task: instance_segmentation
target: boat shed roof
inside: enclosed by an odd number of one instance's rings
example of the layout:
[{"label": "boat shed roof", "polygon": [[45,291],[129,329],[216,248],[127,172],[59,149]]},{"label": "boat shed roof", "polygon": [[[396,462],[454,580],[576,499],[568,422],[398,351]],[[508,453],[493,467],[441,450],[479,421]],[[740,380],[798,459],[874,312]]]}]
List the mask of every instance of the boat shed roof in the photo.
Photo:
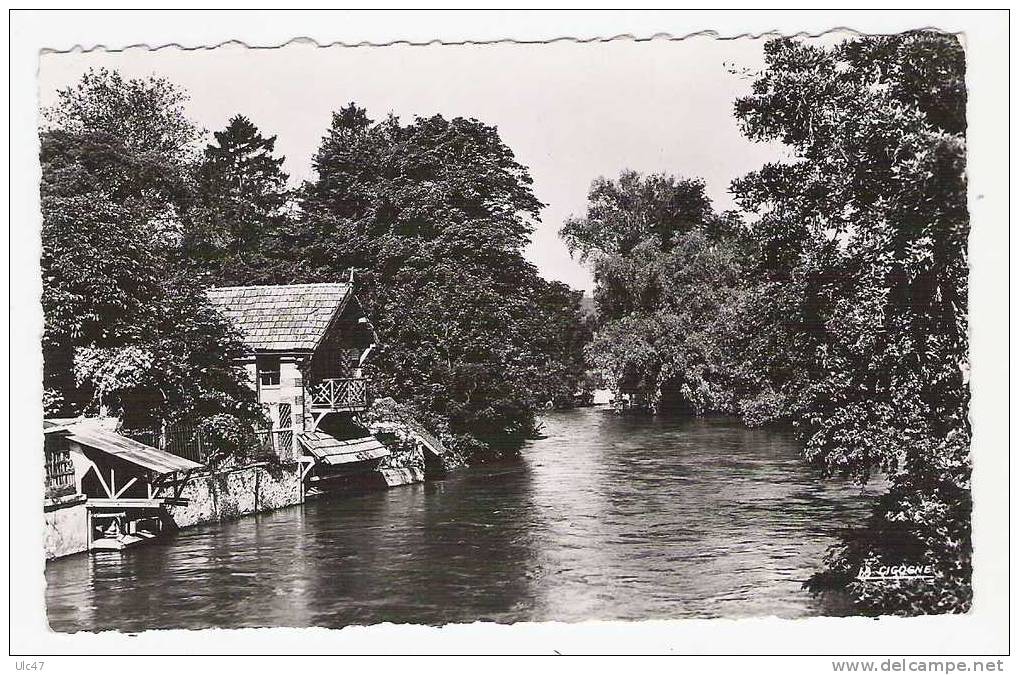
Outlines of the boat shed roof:
[{"label": "boat shed roof", "polygon": [[314,351],[324,336],[333,319],[345,305],[351,293],[352,285],[348,283],[323,283],[313,284],[249,286],[208,288],[206,292],[208,297],[239,329],[247,346],[255,352],[293,352]]},{"label": "boat shed roof", "polygon": [[43,422],[43,429],[45,434],[65,431],[70,426],[80,422],[82,418],[46,418]]},{"label": "boat shed roof", "polygon": [[298,437],[301,445],[312,455],[317,459],[327,464],[334,465],[370,460],[390,456],[390,451],[376,437],[370,436],[347,440],[340,440],[322,431],[303,432]]},{"label": "boat shed roof", "polygon": [[116,433],[88,423],[80,423],[65,428],[68,439],[81,445],[101,451],[123,460],[161,474],[198,469],[203,465],[143,444]]}]

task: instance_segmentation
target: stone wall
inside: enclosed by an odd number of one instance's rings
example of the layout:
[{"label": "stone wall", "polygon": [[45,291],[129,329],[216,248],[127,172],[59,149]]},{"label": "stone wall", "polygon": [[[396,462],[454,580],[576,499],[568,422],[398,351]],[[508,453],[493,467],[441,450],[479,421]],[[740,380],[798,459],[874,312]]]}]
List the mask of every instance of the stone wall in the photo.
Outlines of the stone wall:
[{"label": "stone wall", "polygon": [[186,527],[202,523],[215,522],[233,519],[244,515],[272,510],[302,503],[302,485],[299,466],[295,464],[287,465],[263,464],[223,470],[193,477],[186,483],[180,496],[190,501],[186,506],[168,506],[166,509],[172,522],[178,527]]},{"label": "stone wall", "polygon": [[73,498],[58,502],[49,502],[44,505],[44,551],[47,559],[55,558],[85,551],[88,547],[88,517],[83,495],[78,495]]},{"label": "stone wall", "polygon": [[419,443],[412,440],[401,439],[392,434],[383,436],[391,452],[390,456],[382,459],[379,464],[378,469],[386,486],[391,487],[421,482],[425,480],[425,464],[423,451]]}]

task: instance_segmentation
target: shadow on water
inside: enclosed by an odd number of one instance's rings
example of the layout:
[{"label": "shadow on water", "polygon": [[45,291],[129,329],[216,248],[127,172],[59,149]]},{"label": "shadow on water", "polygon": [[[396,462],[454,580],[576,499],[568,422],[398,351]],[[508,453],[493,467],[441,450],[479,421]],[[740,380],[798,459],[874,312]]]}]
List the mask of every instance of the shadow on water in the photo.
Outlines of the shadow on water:
[{"label": "shadow on water", "polygon": [[774,615],[792,617],[844,612],[836,602],[815,600],[800,588],[840,529],[865,517],[871,496],[854,486],[821,480],[802,464],[792,435],[779,431],[750,430],[726,418],[667,420],[623,417],[597,408],[548,413],[543,438],[527,442],[516,460],[470,468],[442,481],[322,500],[229,523],[191,528],[152,545],[120,553],[75,556],[47,563],[47,607],[54,631],[279,626],[339,626],[385,622],[442,624],[448,622],[625,619]]}]

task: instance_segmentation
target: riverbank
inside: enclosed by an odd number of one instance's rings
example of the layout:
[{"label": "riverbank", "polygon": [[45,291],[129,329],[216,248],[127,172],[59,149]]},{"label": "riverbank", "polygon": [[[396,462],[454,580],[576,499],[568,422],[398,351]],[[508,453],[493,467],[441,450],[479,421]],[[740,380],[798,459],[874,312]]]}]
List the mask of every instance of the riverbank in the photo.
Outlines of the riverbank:
[{"label": "riverbank", "polygon": [[304,497],[300,465],[294,464],[259,463],[250,465],[214,470],[190,478],[184,485],[179,496],[188,503],[180,505],[170,505],[166,507],[169,524],[178,529],[206,523],[216,523],[299,504],[303,501]]},{"label": "riverbank", "polygon": [[[171,531],[207,523],[216,523],[303,503],[304,497],[300,465],[262,462],[253,464],[205,469],[185,479],[180,486],[171,486],[157,493],[156,497],[173,495],[175,503],[165,504],[161,517],[163,530]],[[44,552],[47,560],[89,552],[90,502],[83,494],[76,494],[56,500],[47,499],[44,505]]]},{"label": "riverbank", "polygon": [[[214,525],[199,525],[119,556],[82,556],[49,562],[46,569],[49,618],[54,630],[301,626],[336,627],[384,622],[442,623],[767,616],[796,617],[845,613],[833,598],[814,598],[802,588],[841,528],[860,522],[868,513],[874,492],[836,481],[821,481],[803,462],[792,433],[745,428],[738,420],[723,418],[675,420],[622,416],[598,407],[545,413],[545,439],[527,441],[516,459],[473,466],[437,481],[319,500]],[[188,608],[179,614],[158,611],[168,605]]]}]

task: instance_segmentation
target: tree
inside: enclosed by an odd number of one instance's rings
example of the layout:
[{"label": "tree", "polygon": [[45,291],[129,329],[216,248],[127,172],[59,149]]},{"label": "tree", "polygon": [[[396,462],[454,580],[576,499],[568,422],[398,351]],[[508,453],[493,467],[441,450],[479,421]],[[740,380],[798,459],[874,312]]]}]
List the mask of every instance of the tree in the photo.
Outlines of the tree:
[{"label": "tree", "polygon": [[[966,251],[964,56],[956,38],[926,31],[854,40],[827,49],[784,38],[765,44],[766,68],[754,79],[752,94],[735,102],[735,113],[749,139],[785,142],[795,159],[769,164],[734,182],[731,188],[743,213],[712,215],[699,182],[624,172],[619,180],[593,183],[586,217],[570,219],[561,231],[569,246],[594,265],[601,320],[587,356],[618,389],[644,399],[652,409],[734,412],[751,425],[790,419],[802,435],[805,458],[824,472],[864,481],[882,471],[891,485],[866,524],[850,532],[827,556],[828,569],[810,580],[812,590],[845,589],[863,612],[908,614],[967,610],[971,597]],[[936,579],[893,584],[856,579],[861,568],[901,564],[931,565]]]},{"label": "tree", "polygon": [[174,227],[178,236],[181,222],[193,202],[191,171],[196,155],[195,145],[202,132],[185,116],[183,106],[189,97],[169,81],[159,77],[125,80],[117,72],[101,69],[88,71],[76,85],[59,91],[56,105],[43,110],[42,135],[54,141],[49,153],[43,148],[44,156],[51,160],[51,168],[66,171],[60,175],[52,174],[51,185],[66,193],[80,193],[89,189],[105,191],[114,202],[134,210],[154,228]]},{"label": "tree", "polygon": [[530,336],[530,347],[540,358],[535,378],[535,396],[538,402],[552,402],[555,407],[572,407],[577,394],[590,395],[593,388],[589,381],[587,364],[584,355],[584,349],[594,335],[589,322],[585,320],[581,304],[583,292],[575,290],[561,282],[550,282],[534,274],[532,288],[522,296],[522,303],[516,312],[517,320],[523,322],[519,327],[522,336]]},{"label": "tree", "polygon": [[250,421],[259,417],[250,390],[232,360],[244,347],[233,330],[212,308],[184,258],[180,240],[195,203],[192,176],[193,146],[199,134],[180,109],[184,94],[160,78],[124,81],[117,73],[90,70],[77,86],[60,91],[57,105],[45,111],[41,138],[43,239],[44,381],[52,402],[50,413],[78,414],[104,407],[120,413],[124,422],[172,420],[187,416],[223,414]]},{"label": "tree", "polygon": [[593,181],[588,196],[588,206],[585,217],[570,217],[560,230],[560,236],[581,261],[592,264],[596,285],[595,298],[600,316],[606,319],[617,319],[635,310],[653,308],[661,299],[663,291],[660,278],[652,262],[673,249],[677,237],[696,229],[706,230],[717,220],[701,180],[678,179],[664,174],[643,175],[627,169],[615,181],[601,177]]},{"label": "tree", "polygon": [[586,216],[569,218],[559,232],[570,248],[593,267],[600,324],[587,351],[589,361],[618,391],[632,395],[652,410],[661,411],[705,412],[722,407],[731,397],[719,386],[712,330],[714,320],[739,278],[734,215],[714,213],[702,181],[657,174],[645,176],[633,171],[623,171],[618,180],[596,179],[591,185]]},{"label": "tree", "polygon": [[246,116],[235,115],[225,129],[214,134],[216,143],[207,146],[197,169],[197,183],[200,210],[184,240],[187,253],[215,284],[240,285],[252,283],[285,283],[292,273],[287,264],[287,247],[293,243],[293,225],[288,208],[292,196],[287,184],[289,176],[281,169],[285,158],[274,156],[276,136],[265,138]]},{"label": "tree", "polygon": [[393,116],[376,123],[353,104],[337,112],[313,162],[319,176],[302,189],[302,239],[299,246],[309,280],[332,280],[357,267],[358,291],[380,336],[380,346],[373,359],[372,372],[381,393],[416,406],[432,430],[447,433],[476,455],[505,450],[534,430],[534,411],[548,399],[562,399],[578,382],[579,349],[568,357],[550,333],[580,321],[578,298],[571,299],[562,287],[544,282],[521,254],[541,205],[532,193],[530,175],[499,137],[496,129],[473,119],[418,118],[406,126]]},{"label": "tree", "polygon": [[[812,346],[804,369],[818,373],[801,386],[797,406],[808,459],[830,473],[849,475],[863,481],[876,470],[888,474],[892,486],[868,526],[853,532],[829,558],[830,571],[815,578],[812,587],[845,586],[864,610],[903,613],[965,611],[970,601],[968,366],[966,331],[966,261],[965,118],[964,55],[956,37],[916,31],[895,36],[854,39],[827,50],[784,39],[766,43],[766,69],[754,80],[753,94],[736,102],[736,113],[750,139],[784,141],[796,154],[795,162],[770,164],[733,184],[740,205],[755,214],[753,231],[762,243],[761,276],[793,295],[794,328]],[[889,586],[852,579],[858,567],[896,562],[930,563],[936,570],[936,581]]]},{"label": "tree", "polygon": [[236,331],[205,298],[204,289],[187,270],[181,270],[163,286],[144,312],[133,314],[131,320],[143,334],[131,339],[119,340],[108,346],[87,345],[76,348],[74,371],[80,383],[86,384],[91,392],[94,406],[101,405],[120,414],[125,428],[142,428],[161,421],[194,420],[225,412],[253,421],[260,420],[250,387],[233,362],[245,354],[246,349]]},{"label": "tree", "polygon": [[179,102],[186,97],[164,79],[124,81],[118,74],[103,70],[88,72],[77,85],[58,92],[58,104],[43,111],[41,141],[43,233],[44,386],[58,395],[62,405],[53,412],[72,413],[86,403],[72,376],[74,347],[91,344],[103,347],[133,339],[143,328],[132,321],[158,291],[163,250],[173,249],[179,237],[181,216],[188,208],[189,197],[187,156],[198,132],[184,117]]},{"label": "tree", "polygon": [[350,266],[367,266],[369,275],[382,281],[392,280],[402,269],[404,264],[426,244],[434,248],[448,246],[456,252],[468,251],[473,264],[501,261],[506,255],[518,253],[526,244],[541,205],[531,192],[531,179],[526,169],[515,161],[512,151],[501,142],[495,129],[475,120],[447,119],[440,116],[419,119],[405,127],[393,116],[376,123],[367,118],[365,111],[352,104],[338,112],[312,163],[319,177],[305,186],[301,199],[305,239],[300,247],[311,268],[328,270],[330,274]]}]

